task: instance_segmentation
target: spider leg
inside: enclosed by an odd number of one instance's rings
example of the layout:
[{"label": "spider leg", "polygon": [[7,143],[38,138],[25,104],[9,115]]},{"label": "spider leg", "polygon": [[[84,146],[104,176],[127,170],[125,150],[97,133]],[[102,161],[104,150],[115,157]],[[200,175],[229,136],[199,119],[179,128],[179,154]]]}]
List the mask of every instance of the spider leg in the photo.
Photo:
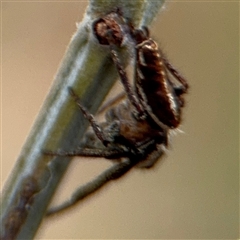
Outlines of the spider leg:
[{"label": "spider leg", "polygon": [[104,148],[106,149],[100,148],[80,148],[78,149],[73,151],[69,151],[67,152],[60,150],[62,151],[51,152],[53,151],[44,151],[45,156],[46,155],[53,156],[72,157],[75,156],[90,157],[112,159],[118,159],[124,157],[129,157],[129,151],[119,148]]},{"label": "spider leg", "polygon": [[[177,94],[182,95],[180,94],[186,93],[188,88],[189,88],[189,86],[186,80],[173,66],[168,60],[166,57],[163,57],[163,60],[166,66],[169,71],[181,84],[181,86],[175,88],[174,86],[174,88]],[[171,79],[170,81],[172,82]]]},{"label": "spider leg", "polygon": [[175,93],[179,100],[179,103],[182,108],[184,105],[184,100],[182,96],[182,95],[186,93],[189,87],[189,86],[186,80],[172,65],[167,59],[164,55],[163,60],[167,69],[175,78],[175,79],[181,84],[177,86],[171,79],[171,78],[168,79],[172,85]]},{"label": "spider leg", "polygon": [[132,161],[128,159],[127,160],[119,163],[114,164],[96,177],[91,181],[81,186],[73,192],[72,196],[67,200],[63,202],[59,205],[49,209],[47,212],[47,216],[58,213],[71,207],[78,203],[80,201],[89,196],[101,188],[107,183],[118,179],[131,170],[138,162],[139,161]]},{"label": "spider leg", "polygon": [[81,111],[86,119],[88,120],[93,129],[93,130],[98,138],[103,144],[105,146],[107,146],[109,143],[110,142],[108,138],[107,138],[99,124],[97,123],[93,115],[89,113],[87,109],[81,104],[80,99],[75,93],[72,88],[68,87],[70,88],[68,88],[71,95],[74,99],[78,106]]},{"label": "spider leg", "polygon": [[128,78],[126,72],[123,67],[120,61],[116,50],[114,44],[109,44],[112,58],[115,64],[122,83],[124,87],[126,93],[129,100],[136,110],[138,114],[139,117],[141,117],[145,115],[144,112],[145,112],[140,102],[137,98],[135,93],[134,92],[133,87],[132,87]]},{"label": "spider leg", "polygon": [[151,168],[155,166],[155,165],[160,159],[164,154],[165,153],[164,151],[164,147],[163,145],[159,145],[156,150],[150,153],[147,157],[147,158],[142,161],[138,163],[137,167],[140,168]]},{"label": "spider leg", "polygon": [[107,109],[114,105],[120,101],[125,98],[125,92],[122,92],[120,93],[116,96],[105,103],[101,106],[97,113],[97,114],[101,114],[102,113]]}]

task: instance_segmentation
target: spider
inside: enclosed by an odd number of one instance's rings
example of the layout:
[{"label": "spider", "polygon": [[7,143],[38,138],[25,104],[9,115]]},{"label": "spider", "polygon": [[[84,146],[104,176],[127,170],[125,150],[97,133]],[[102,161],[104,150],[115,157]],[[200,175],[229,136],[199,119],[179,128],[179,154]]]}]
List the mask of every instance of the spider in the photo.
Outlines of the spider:
[{"label": "spider", "polygon": [[184,94],[187,93],[188,85],[186,81],[174,67],[168,61],[161,51],[158,45],[154,40],[150,38],[148,28],[136,29],[129,24],[127,30],[123,29],[129,37],[135,49],[134,77],[134,81],[132,85],[120,61],[117,50],[117,47],[121,45],[123,41],[121,26],[114,20],[115,12],[106,17],[98,20],[93,23],[93,31],[100,44],[109,46],[112,59],[115,65],[126,94],[126,98],[106,112],[105,121],[99,124],[95,119],[81,103],[81,101],[72,88],[68,88],[70,93],[79,108],[92,127],[92,132],[86,133],[82,147],[72,152],[50,152],[49,155],[68,156],[76,156],[99,157],[113,160],[127,158],[137,161],[142,166],[147,168],[153,166],[164,152],[164,150],[168,145],[169,132],[173,129],[177,128],[181,122],[181,111],[184,106]]}]

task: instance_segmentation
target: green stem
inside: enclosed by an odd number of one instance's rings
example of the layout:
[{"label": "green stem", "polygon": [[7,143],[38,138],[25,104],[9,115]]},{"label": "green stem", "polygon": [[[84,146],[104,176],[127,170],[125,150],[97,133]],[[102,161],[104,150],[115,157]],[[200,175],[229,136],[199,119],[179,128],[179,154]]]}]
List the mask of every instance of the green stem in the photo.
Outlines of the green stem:
[{"label": "green stem", "polygon": [[81,99],[83,103],[90,112],[95,113],[106,95],[112,86],[117,76],[115,68],[108,53],[105,48],[99,45],[92,35],[91,26],[93,21],[119,7],[123,13],[124,17],[129,18],[137,27],[142,21],[145,25],[150,23],[157,13],[156,9],[161,7],[165,0],[152,1],[136,0],[132,1],[120,0],[90,0],[86,13],[82,22],[79,26],[70,43],[67,49],[61,65],[57,73],[52,87],[18,159],[10,177],[4,189],[1,207],[1,239],[32,239],[34,236],[45,214],[48,205],[56,189],[68,166],[70,161],[61,157],[54,158],[41,154],[44,149],[50,150],[61,149],[69,150],[74,149],[79,145],[79,141],[85,132],[87,125],[76,105],[68,93],[67,89],[70,85]]}]

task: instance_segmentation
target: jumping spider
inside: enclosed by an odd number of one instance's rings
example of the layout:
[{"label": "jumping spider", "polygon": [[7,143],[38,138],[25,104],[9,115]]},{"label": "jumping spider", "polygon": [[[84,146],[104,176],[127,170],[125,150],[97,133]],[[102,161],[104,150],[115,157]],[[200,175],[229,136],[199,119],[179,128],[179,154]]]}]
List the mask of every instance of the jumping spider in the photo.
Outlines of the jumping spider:
[{"label": "jumping spider", "polygon": [[110,50],[113,61],[115,64],[125,91],[126,99],[122,101],[107,111],[105,123],[97,123],[94,118],[82,105],[80,100],[75,93],[73,89],[69,88],[70,93],[75,100],[79,108],[91,125],[93,132],[88,132],[85,137],[84,147],[72,152],[60,152],[50,153],[51,155],[101,157],[114,160],[115,159],[128,158],[143,164],[144,167],[152,167],[163,153],[163,149],[168,146],[169,131],[178,127],[181,121],[181,110],[184,105],[184,100],[183,95],[187,92],[188,86],[187,82],[167,60],[159,48],[157,43],[149,37],[149,33],[146,28],[140,29],[135,29],[129,24],[128,34],[135,49],[135,78],[132,86],[122,65],[119,59],[116,47],[122,44],[123,39],[121,34],[117,34],[122,31],[114,19],[114,14],[107,17],[97,20],[93,25],[94,32],[100,44],[108,45]]}]

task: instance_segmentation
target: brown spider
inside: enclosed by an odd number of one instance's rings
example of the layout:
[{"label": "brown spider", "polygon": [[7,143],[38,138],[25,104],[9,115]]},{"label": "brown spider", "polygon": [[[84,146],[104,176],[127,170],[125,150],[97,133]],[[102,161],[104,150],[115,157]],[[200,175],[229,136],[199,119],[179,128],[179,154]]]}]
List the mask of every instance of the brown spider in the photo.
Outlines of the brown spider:
[{"label": "brown spider", "polygon": [[[115,159],[128,158],[143,164],[144,167],[152,167],[163,153],[163,149],[168,146],[168,141],[169,131],[178,127],[181,121],[181,110],[184,105],[183,95],[187,92],[188,86],[187,82],[169,62],[162,53],[156,42],[149,37],[149,33],[146,28],[140,29],[134,29],[129,23],[127,28],[121,29],[121,25],[116,22],[114,17],[116,13],[111,13],[105,17],[101,18],[94,22],[93,29],[94,33],[100,44],[109,46],[112,58],[115,64],[125,91],[126,99],[122,101],[106,112],[106,121],[102,123],[97,123],[94,118],[85,108],[76,94],[73,89],[69,88],[70,93],[75,100],[78,106],[92,127],[93,132],[88,132],[85,137],[84,147],[71,152],[47,152],[51,155],[66,156],[77,156],[102,157],[113,160]],[[133,86],[131,85],[126,73],[119,59],[116,48],[122,44],[123,38],[123,31],[129,37],[135,49],[135,76]]]}]

